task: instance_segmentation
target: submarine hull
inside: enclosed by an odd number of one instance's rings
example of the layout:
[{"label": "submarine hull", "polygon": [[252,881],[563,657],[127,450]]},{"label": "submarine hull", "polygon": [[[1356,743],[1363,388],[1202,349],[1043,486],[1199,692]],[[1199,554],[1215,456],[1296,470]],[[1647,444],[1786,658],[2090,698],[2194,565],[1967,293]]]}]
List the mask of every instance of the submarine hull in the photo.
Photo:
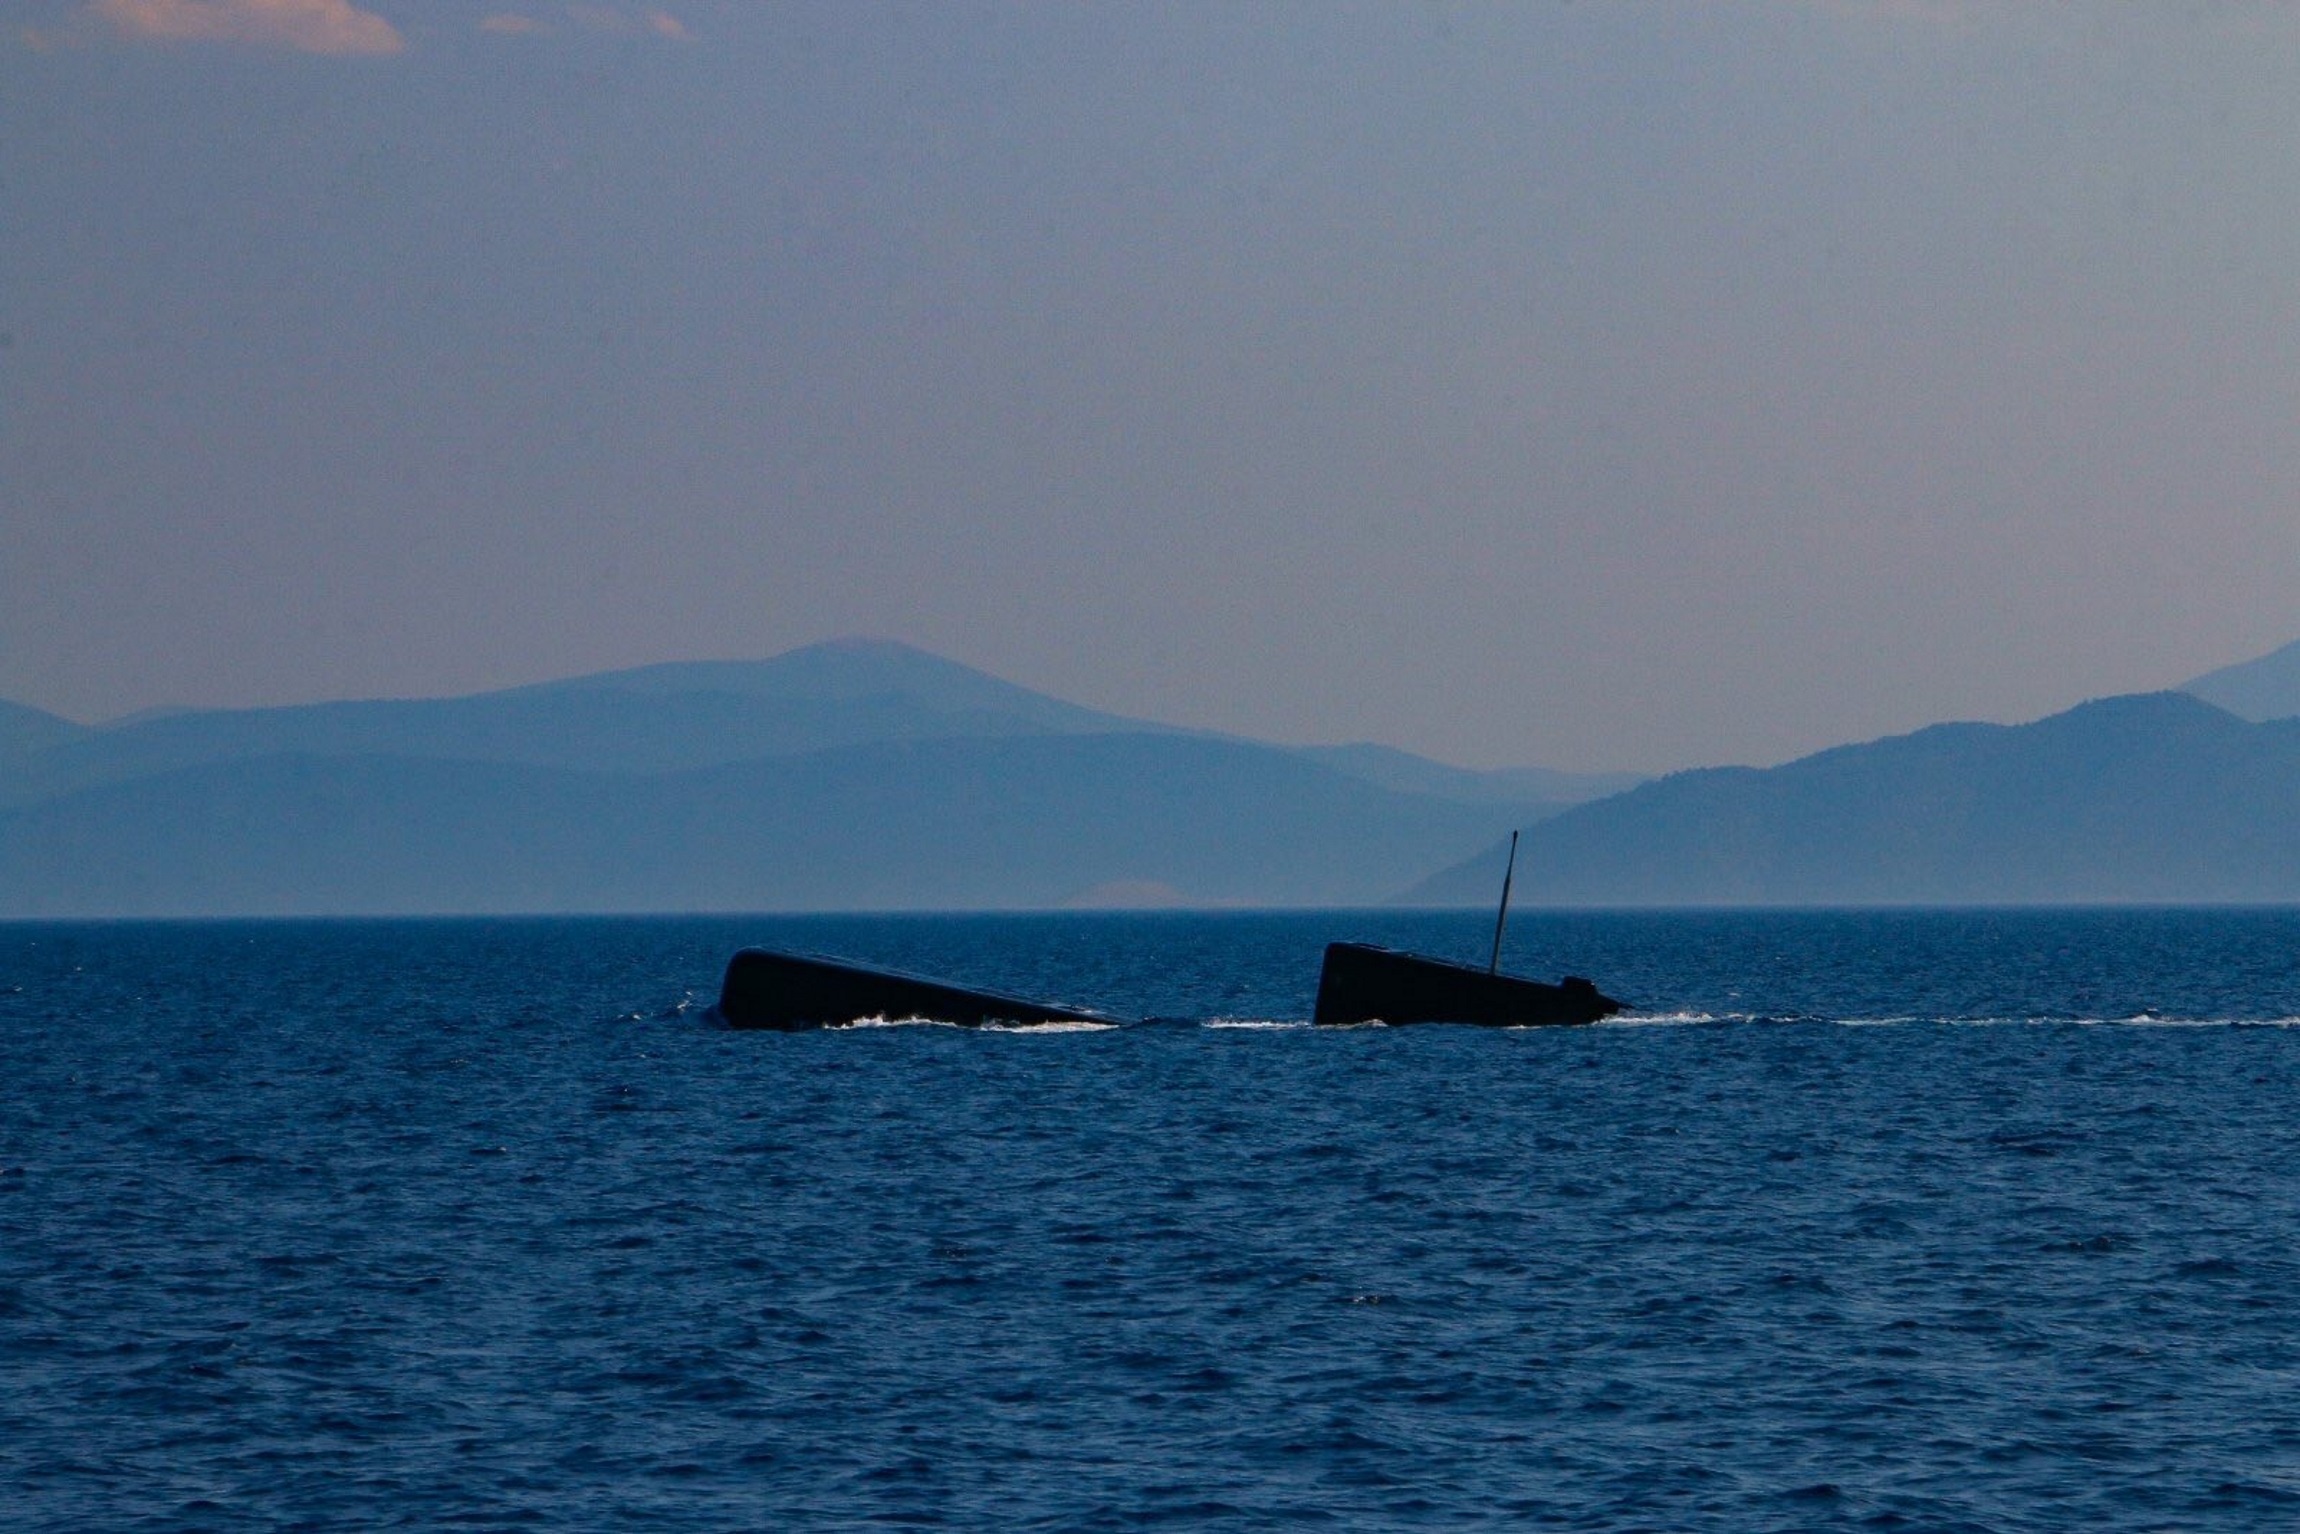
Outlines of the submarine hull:
[{"label": "submarine hull", "polygon": [[1587,1025],[1625,1010],[1624,1004],[1602,994],[1586,979],[1571,976],[1554,985],[1490,972],[1366,944],[1334,942],[1326,948],[1313,1021],[1318,1024],[1453,1022],[1491,1026]]},{"label": "submarine hull", "polygon": [[730,959],[715,1013],[730,1028],[796,1031],[876,1019],[895,1020],[918,1018],[965,1026],[1111,1021],[1097,1015],[819,957],[745,948]]}]

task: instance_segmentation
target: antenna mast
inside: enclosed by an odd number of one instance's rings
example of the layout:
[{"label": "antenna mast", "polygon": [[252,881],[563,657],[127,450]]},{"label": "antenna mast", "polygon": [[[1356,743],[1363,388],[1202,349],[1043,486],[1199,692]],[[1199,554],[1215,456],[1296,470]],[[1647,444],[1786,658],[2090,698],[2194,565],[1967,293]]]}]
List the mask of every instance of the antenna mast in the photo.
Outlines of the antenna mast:
[{"label": "antenna mast", "polygon": [[1513,829],[1493,942],[1492,955],[1489,965],[1489,974],[1497,973],[1510,896],[1519,831]]}]

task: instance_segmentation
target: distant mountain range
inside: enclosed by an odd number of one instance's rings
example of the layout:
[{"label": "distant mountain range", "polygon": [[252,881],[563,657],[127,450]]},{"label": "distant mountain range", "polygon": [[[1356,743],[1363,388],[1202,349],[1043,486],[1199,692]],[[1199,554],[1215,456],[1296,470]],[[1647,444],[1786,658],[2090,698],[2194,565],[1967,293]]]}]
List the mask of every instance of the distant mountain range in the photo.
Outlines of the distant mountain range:
[{"label": "distant mountain range", "polygon": [[[2103,699],[2029,725],[1952,724],[1821,753],[1769,770],[1722,768],[1677,773],[1566,812],[1527,831],[1520,850],[1516,886],[1529,900],[1594,905],[2143,902],[2286,902],[2300,899],[2300,718],[2254,724],[2183,692]],[[1399,894],[1400,903],[1465,904],[1489,901],[1501,880],[1503,847],[1499,844]]]},{"label": "distant mountain range", "polygon": [[[658,773],[884,741],[1103,733],[1173,733],[1167,727],[1100,713],[1056,700],[904,645],[836,640],[763,661],[670,664],[447,699],[355,701],[257,709],[163,712],[93,730],[10,704],[0,718],[0,806],[27,804],[98,785],[133,780],[191,766],[289,754],[337,757],[375,755],[640,774]],[[7,750],[19,738],[34,749]]]},{"label": "distant mountain range", "polygon": [[1516,885],[1527,902],[1624,905],[2300,900],[2300,644],[2165,693],[2104,699],[2028,725],[1948,724],[1765,768],[1709,768],[1660,778],[1457,769],[1382,746],[1287,747],[1094,712],[899,644],[849,639],[762,660],[658,666],[459,698],[159,713],[94,728],[0,702],[0,916],[974,908],[1127,905],[1489,904],[1498,889],[1507,830],[1526,827]]},{"label": "distant mountain range", "polygon": [[665,665],[460,698],[161,713],[94,729],[15,705],[0,705],[0,915],[221,914],[1016,907],[1074,904],[1296,904],[1369,902],[1498,834],[1637,780],[1614,776],[1457,769],[1382,747],[1289,748],[1096,713],[897,643],[851,640],[807,647],[767,661]]}]

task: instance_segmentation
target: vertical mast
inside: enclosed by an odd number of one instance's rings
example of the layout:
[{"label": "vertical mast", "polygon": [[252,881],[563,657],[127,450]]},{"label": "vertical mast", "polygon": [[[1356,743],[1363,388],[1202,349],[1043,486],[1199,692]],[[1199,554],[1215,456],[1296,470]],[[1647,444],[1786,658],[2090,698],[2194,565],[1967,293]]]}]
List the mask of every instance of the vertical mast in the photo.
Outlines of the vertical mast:
[{"label": "vertical mast", "polygon": [[1512,830],[1509,852],[1493,943],[1492,956],[1489,965],[1489,974],[1497,973],[1514,871],[1514,863],[1520,831]]}]

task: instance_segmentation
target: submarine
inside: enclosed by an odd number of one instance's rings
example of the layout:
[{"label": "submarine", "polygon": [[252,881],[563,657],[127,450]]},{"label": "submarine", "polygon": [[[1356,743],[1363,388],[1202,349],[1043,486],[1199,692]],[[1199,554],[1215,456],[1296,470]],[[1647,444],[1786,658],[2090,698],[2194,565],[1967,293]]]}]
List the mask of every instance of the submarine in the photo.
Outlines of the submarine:
[{"label": "submarine", "polygon": [[714,1013],[719,1023],[733,1029],[799,1031],[869,1020],[918,1018],[969,1027],[999,1024],[1027,1026],[1060,1023],[1116,1023],[1118,1018],[952,985],[898,971],[873,968],[823,956],[745,948],[730,958]]},{"label": "submarine", "polygon": [[1589,979],[1569,975],[1556,985],[1499,973],[1498,968],[1519,835],[1513,830],[1489,965],[1484,969],[1364,943],[1334,942],[1325,949],[1313,1017],[1315,1025],[1335,1026],[1376,1022],[1390,1024],[1445,1022],[1508,1027],[1586,1025],[1627,1010],[1626,1004],[1603,994]]},{"label": "submarine", "polygon": [[1326,947],[1313,1017],[1313,1024],[1452,1022],[1496,1026],[1582,1025],[1625,1011],[1625,1004],[1603,994],[1590,980],[1573,975],[1551,984],[1363,943],[1335,942]]}]

